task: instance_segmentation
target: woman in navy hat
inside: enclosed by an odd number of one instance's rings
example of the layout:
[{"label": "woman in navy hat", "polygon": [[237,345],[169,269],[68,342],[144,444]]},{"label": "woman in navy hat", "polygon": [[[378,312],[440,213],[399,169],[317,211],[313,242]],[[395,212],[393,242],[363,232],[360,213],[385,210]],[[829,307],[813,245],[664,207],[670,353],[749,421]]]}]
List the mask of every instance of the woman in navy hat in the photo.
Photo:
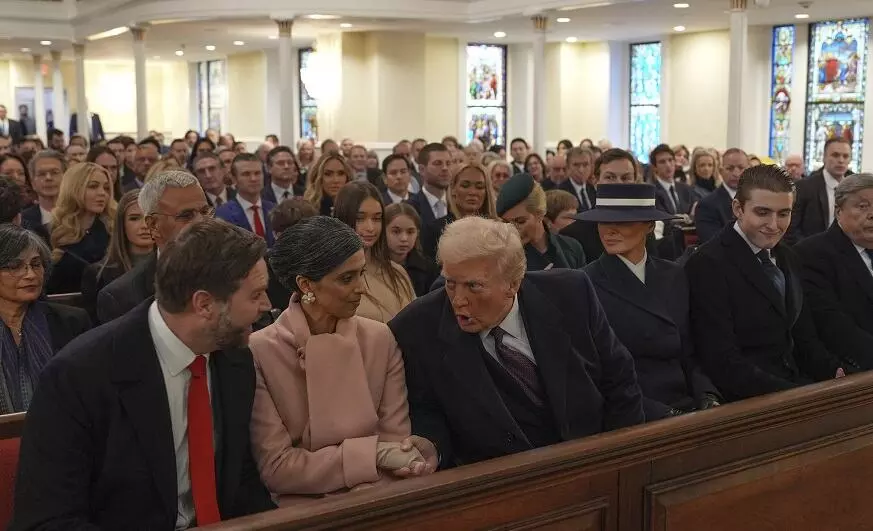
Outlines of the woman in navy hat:
[{"label": "woman in navy hat", "polygon": [[643,392],[646,420],[654,420],[699,409],[707,409],[719,404],[721,398],[716,388],[698,366],[689,334],[689,291],[683,268],[674,263],[651,256],[647,252],[646,241],[656,222],[671,220],[673,216],[655,208],[655,187],[649,184],[600,184],[596,208],[577,215],[578,219],[595,222],[606,253],[585,268],[593,283],[611,326],[620,340],[633,355],[639,384]]}]

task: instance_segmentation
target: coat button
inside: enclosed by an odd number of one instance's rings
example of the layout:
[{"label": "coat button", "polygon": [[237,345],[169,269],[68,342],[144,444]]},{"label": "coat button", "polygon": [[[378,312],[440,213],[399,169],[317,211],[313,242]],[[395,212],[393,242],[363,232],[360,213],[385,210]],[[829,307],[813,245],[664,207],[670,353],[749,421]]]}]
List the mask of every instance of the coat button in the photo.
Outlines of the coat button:
[{"label": "coat button", "polygon": [[512,433],[507,433],[506,438],[506,444],[509,445],[513,444],[515,437]]}]

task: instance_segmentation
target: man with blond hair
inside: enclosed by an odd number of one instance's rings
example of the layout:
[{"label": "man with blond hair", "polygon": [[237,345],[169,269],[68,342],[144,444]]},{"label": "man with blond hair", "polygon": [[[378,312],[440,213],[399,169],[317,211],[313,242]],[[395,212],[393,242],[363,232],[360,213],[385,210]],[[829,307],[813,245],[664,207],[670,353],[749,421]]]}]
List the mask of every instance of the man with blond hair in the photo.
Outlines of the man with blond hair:
[{"label": "man with blond hair", "polygon": [[642,402],[631,356],[614,336],[588,277],[581,271],[562,269],[526,273],[526,258],[518,232],[512,225],[473,216],[448,225],[439,243],[438,255],[446,285],[413,302],[388,323],[404,355],[414,444],[431,463],[445,468],[520,452],[643,422]]}]

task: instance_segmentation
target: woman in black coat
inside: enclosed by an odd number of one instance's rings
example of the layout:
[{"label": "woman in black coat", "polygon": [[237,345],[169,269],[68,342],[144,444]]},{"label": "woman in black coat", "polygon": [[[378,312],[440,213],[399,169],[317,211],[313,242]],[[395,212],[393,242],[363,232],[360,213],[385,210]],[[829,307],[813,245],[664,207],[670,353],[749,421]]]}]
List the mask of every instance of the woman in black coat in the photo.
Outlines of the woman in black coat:
[{"label": "woman in black coat", "polygon": [[639,385],[643,393],[647,420],[654,420],[716,405],[721,401],[720,394],[696,363],[689,331],[689,291],[683,268],[673,263],[650,256],[646,249],[646,240],[656,221],[667,221],[671,216],[655,208],[654,187],[648,184],[604,184],[598,187],[598,202],[596,208],[578,215],[579,219],[595,222],[606,253],[585,268],[617,337],[633,355]]}]

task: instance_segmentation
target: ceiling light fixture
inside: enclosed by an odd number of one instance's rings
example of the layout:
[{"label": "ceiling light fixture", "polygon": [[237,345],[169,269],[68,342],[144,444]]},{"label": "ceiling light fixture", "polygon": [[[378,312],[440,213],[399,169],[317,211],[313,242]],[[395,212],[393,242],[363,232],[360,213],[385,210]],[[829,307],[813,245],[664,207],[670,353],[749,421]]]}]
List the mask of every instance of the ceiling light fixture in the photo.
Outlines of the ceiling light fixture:
[{"label": "ceiling light fixture", "polygon": [[810,15],[806,13],[799,13],[795,15],[796,20],[797,19],[806,19],[810,18]]},{"label": "ceiling light fixture", "polygon": [[308,15],[305,17],[314,20],[332,20],[340,18],[340,16],[336,15],[314,14],[310,14],[312,15]]},{"label": "ceiling light fixture", "polygon": [[244,46],[246,42],[238,40],[237,41],[233,41],[233,45],[238,46]]},{"label": "ceiling light fixture", "polygon": [[205,48],[208,51],[215,51],[216,47],[213,45],[206,45]]},{"label": "ceiling light fixture", "polygon": [[89,36],[86,39],[89,41],[94,41],[115,36],[120,35],[128,31],[127,27],[122,26]]},{"label": "ceiling light fixture", "polygon": [[673,28],[674,31],[679,32],[684,32],[686,29],[686,27],[682,25],[678,25]]},{"label": "ceiling light fixture", "polygon": [[566,17],[560,17],[556,19],[556,22],[561,23],[566,23],[570,22],[571,19]]},{"label": "ceiling light fixture", "polygon": [[180,49],[178,50],[176,50],[175,53],[176,56],[180,57],[184,56],[184,51]]},{"label": "ceiling light fixture", "polygon": [[568,37],[564,40],[569,43],[575,43],[579,40],[575,37],[574,37],[570,36],[572,37]]},{"label": "ceiling light fixture", "polygon": [[22,53],[27,53],[31,52],[31,49],[26,47],[20,49]]},{"label": "ceiling light fixture", "polygon": [[50,46],[52,43],[52,41],[48,40],[44,40],[40,41],[40,44],[44,46]]},{"label": "ceiling light fixture", "polygon": [[278,36],[276,35],[270,35],[268,38],[271,40],[277,40],[278,38]]},{"label": "ceiling light fixture", "polygon": [[345,29],[352,28],[353,26],[352,24],[348,23],[342,23],[341,22],[340,27]]},{"label": "ceiling light fixture", "polygon": [[673,6],[674,8],[681,9],[685,9],[690,7],[690,4],[686,3],[674,3]]},{"label": "ceiling light fixture", "polygon": [[492,35],[496,38],[502,38],[506,37],[506,33],[502,31],[497,31]]}]

